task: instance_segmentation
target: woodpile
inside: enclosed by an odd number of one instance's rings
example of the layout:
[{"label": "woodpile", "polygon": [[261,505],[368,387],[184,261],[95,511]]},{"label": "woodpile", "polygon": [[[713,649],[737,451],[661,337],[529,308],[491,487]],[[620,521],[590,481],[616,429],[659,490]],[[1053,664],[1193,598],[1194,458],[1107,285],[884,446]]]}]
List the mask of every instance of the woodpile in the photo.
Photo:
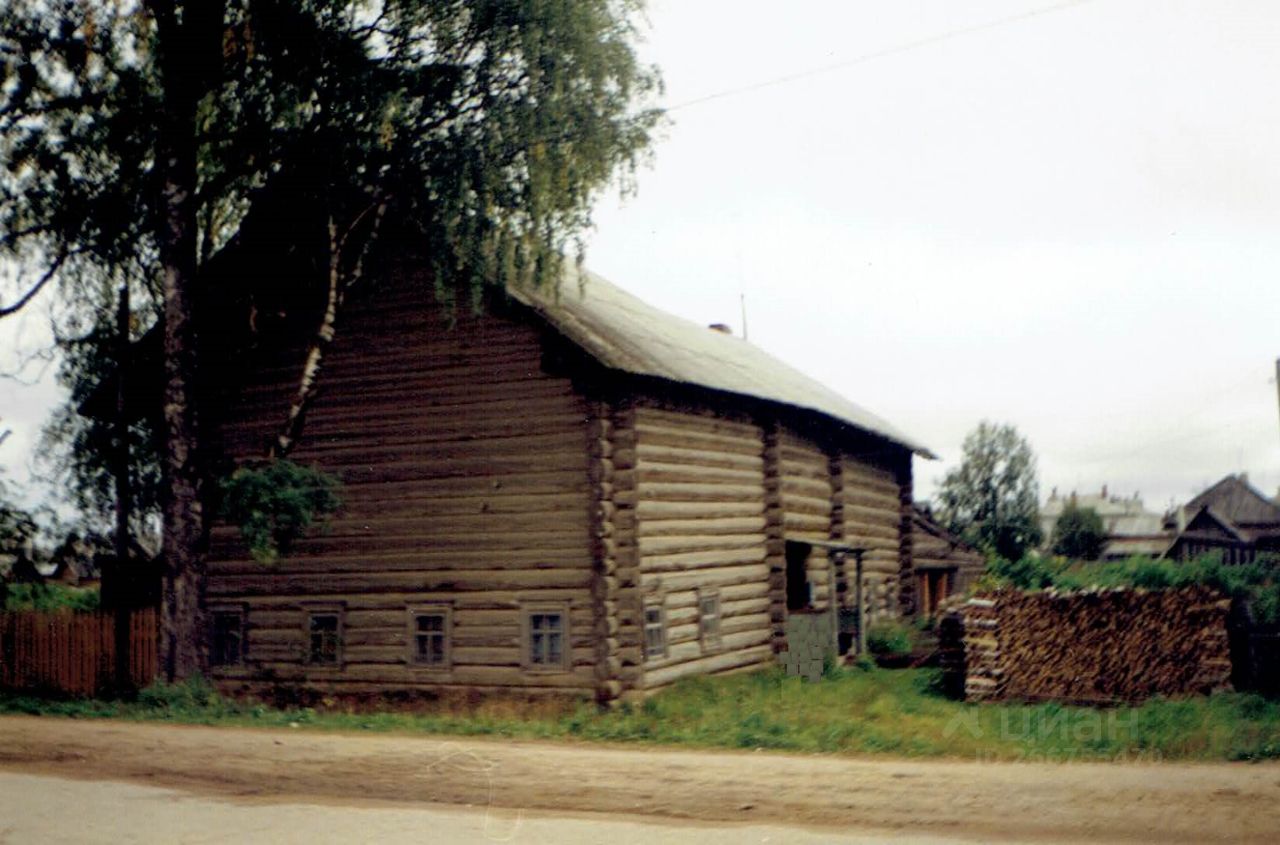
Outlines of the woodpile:
[{"label": "woodpile", "polygon": [[1208,587],[1188,587],[1183,589],[1150,591],[1130,589],[1029,593],[1008,588],[976,597],[945,619],[940,630],[947,686],[972,701],[1002,699],[1102,702],[1138,701],[1157,695],[1201,694],[1228,687],[1231,670],[1227,623],[1231,601]]}]

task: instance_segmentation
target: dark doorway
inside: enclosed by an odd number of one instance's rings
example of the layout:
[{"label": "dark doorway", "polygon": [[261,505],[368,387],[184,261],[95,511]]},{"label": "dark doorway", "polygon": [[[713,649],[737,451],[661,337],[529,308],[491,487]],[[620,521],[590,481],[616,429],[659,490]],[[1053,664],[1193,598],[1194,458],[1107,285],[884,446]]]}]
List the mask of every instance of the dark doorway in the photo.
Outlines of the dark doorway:
[{"label": "dark doorway", "polygon": [[788,610],[801,610],[811,606],[811,586],[808,579],[807,562],[812,547],[807,544],[787,541],[785,546],[786,564],[786,598]]}]

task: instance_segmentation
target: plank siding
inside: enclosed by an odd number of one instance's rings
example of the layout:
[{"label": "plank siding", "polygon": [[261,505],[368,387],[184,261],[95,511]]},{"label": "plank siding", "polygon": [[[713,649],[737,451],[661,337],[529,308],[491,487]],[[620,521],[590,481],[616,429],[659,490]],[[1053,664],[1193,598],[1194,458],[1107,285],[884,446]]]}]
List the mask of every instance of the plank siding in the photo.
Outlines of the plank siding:
[{"label": "plank siding", "polygon": [[[267,567],[249,558],[235,528],[220,526],[211,537],[208,592],[211,603],[242,605],[246,612],[246,665],[219,670],[222,678],[250,683],[273,679],[343,690],[458,687],[599,694],[598,660],[612,656],[599,648],[600,579],[603,488],[591,461],[600,457],[600,412],[578,393],[568,378],[543,369],[543,339],[532,325],[494,314],[475,316],[461,308],[452,327],[428,299],[401,290],[370,305],[352,304],[325,359],[318,395],[292,459],[336,473],[343,479],[343,508],[325,529],[300,540],[285,558]],[[237,460],[260,457],[282,421],[299,373],[300,349],[252,369],[249,383],[236,390],[219,431],[224,452]],[[523,610],[531,603],[552,603],[568,608],[567,671],[530,671],[523,667]],[[410,660],[409,609],[428,606],[450,607],[450,665],[445,669],[416,667]],[[305,665],[304,613],[307,602],[333,602],[344,608],[341,668]]]},{"label": "plank siding", "polygon": [[[757,424],[696,410],[662,408],[653,403],[641,403],[634,409],[636,502],[635,534],[640,576],[640,602],[661,602],[665,616],[666,655],[644,659],[642,687],[648,693],[689,675],[727,672],[764,665],[772,661],[769,572],[766,556],[766,536],[763,433]],[[700,641],[698,619],[698,590],[715,589],[720,597],[720,642],[712,647]]]}]

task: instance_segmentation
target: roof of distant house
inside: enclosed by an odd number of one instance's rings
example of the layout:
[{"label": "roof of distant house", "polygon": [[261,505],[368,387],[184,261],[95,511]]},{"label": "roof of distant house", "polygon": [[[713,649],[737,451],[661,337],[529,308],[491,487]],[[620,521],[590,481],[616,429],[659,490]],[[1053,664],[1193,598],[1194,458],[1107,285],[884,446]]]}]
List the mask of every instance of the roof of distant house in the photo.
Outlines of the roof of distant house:
[{"label": "roof of distant house", "polygon": [[1228,475],[1189,501],[1184,507],[1184,513],[1191,515],[1206,507],[1212,508],[1217,515],[1241,527],[1262,526],[1280,528],[1280,506],[1249,485],[1247,475]]}]

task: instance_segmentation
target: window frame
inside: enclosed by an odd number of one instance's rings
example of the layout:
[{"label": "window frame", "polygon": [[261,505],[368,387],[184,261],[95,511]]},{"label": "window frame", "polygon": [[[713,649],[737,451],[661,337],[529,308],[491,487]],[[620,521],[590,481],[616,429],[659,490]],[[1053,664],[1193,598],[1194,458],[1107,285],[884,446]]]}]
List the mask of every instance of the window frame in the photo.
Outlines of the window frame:
[{"label": "window frame", "polygon": [[[341,670],[345,665],[345,635],[346,631],[345,618],[345,603],[307,603],[302,606],[303,612],[302,620],[303,648],[302,661],[304,665],[318,669]],[[336,627],[334,632],[335,644],[335,658],[332,662],[314,660],[312,648],[312,619],[318,616],[336,616]]]},{"label": "window frame", "polygon": [[[545,673],[561,673],[571,671],[572,666],[570,624],[570,609],[568,603],[548,603],[541,602],[521,604],[521,666],[526,672]],[[534,615],[559,615],[561,619],[560,634],[561,639],[560,660],[555,663],[534,661],[532,653],[534,639],[533,620]]]},{"label": "window frame", "polygon": [[[723,647],[723,605],[719,590],[712,588],[699,588],[696,593],[696,603],[699,640],[701,647],[704,652],[720,651]],[[715,608],[714,614],[705,614],[703,603],[707,601],[713,601]],[[709,615],[715,620],[714,630],[709,631],[706,622]]]},{"label": "window frame", "polygon": [[[209,666],[213,669],[232,669],[245,666],[247,661],[247,619],[248,609],[246,604],[216,604],[209,607],[210,638],[209,643]],[[217,633],[217,617],[231,615],[237,616],[238,622],[236,630],[238,645],[238,659],[234,662],[214,662]]]},{"label": "window frame", "polygon": [[[667,626],[667,618],[665,596],[659,594],[646,597],[643,603],[641,616],[642,648],[645,661],[666,659],[670,655]],[[649,635],[651,628],[656,628],[659,634],[659,650],[651,650]],[[649,616],[651,611],[656,611],[657,619],[655,623],[650,623]]]},{"label": "window frame", "polygon": [[[408,665],[415,670],[431,672],[449,671],[452,667],[453,635],[453,609],[450,605],[440,604],[428,604],[426,605],[412,605],[407,608],[407,621],[408,635],[406,660]],[[438,616],[442,618],[442,627],[439,633],[442,638],[442,661],[438,663],[426,662],[420,659],[418,640],[420,636],[430,636],[438,632],[423,632],[418,627],[418,619],[425,616]]]}]

